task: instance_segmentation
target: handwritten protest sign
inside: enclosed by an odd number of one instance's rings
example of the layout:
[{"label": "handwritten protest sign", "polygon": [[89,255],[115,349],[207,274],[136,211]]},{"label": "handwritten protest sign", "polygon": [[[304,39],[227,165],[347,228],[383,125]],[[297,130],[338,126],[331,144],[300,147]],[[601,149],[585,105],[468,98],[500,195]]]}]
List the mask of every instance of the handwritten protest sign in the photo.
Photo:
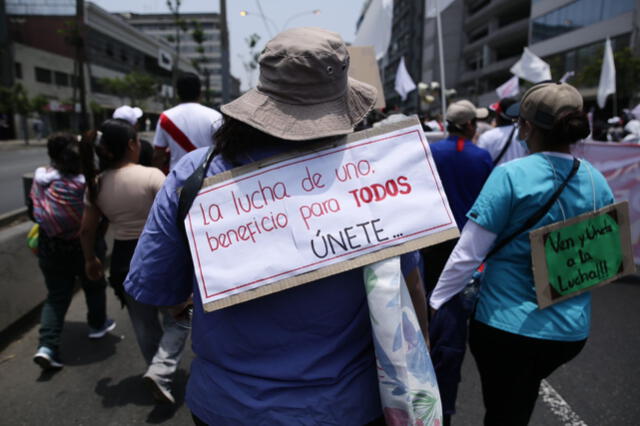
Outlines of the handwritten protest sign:
[{"label": "handwritten protest sign", "polygon": [[185,222],[196,275],[205,310],[210,311],[281,290],[453,238],[459,234],[419,122],[415,118],[351,135],[335,142],[255,163],[208,178],[193,203]]},{"label": "handwritten protest sign", "polygon": [[536,286],[538,305],[542,308],[566,299],[598,286],[609,283],[620,277],[634,272],[635,268],[633,260],[630,234],[628,201],[607,206],[594,212],[590,212],[565,221],[549,225],[535,230],[530,233],[534,279]]}]

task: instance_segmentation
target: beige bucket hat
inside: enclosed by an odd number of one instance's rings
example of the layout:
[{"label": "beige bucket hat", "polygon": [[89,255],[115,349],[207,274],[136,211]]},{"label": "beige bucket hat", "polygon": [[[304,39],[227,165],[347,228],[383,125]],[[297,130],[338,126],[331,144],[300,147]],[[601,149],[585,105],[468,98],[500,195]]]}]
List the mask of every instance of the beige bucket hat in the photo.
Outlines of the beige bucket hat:
[{"label": "beige bucket hat", "polygon": [[376,99],[376,89],[370,85],[348,77],[349,54],[343,41],[338,34],[320,28],[302,27],[284,31],[268,42],[259,59],[260,73],[258,86],[235,100],[221,107],[222,112],[266,133],[285,140],[299,141],[351,133],[355,125],[362,120],[373,107]]}]

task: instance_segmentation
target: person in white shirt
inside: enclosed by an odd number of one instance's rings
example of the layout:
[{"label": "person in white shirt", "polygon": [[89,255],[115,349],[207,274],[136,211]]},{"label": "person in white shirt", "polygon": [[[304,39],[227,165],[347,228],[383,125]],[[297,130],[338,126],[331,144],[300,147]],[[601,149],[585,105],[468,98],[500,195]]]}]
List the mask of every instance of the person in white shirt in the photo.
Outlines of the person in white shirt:
[{"label": "person in white shirt", "polygon": [[222,115],[217,111],[199,104],[201,82],[197,75],[192,73],[185,73],[179,77],[176,85],[180,104],[163,112],[160,116],[157,125],[153,144],[155,148],[154,152],[153,165],[162,169],[167,164],[167,148],[170,159],[169,169],[173,168],[180,158],[189,152],[201,147],[213,145],[213,135],[222,122]]},{"label": "person in white shirt", "polygon": [[478,139],[477,145],[489,152],[494,162],[494,166],[522,157],[528,154],[526,147],[518,140],[518,136],[513,119],[506,115],[506,110],[517,101],[512,98],[504,98],[490,107],[496,114],[496,127],[483,133]]}]

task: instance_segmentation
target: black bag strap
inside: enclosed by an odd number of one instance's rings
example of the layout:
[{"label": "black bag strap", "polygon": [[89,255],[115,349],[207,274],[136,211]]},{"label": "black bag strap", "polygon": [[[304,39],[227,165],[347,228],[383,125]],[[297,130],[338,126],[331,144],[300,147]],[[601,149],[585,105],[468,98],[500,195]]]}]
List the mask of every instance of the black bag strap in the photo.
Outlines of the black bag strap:
[{"label": "black bag strap", "polygon": [[186,239],[186,231],[184,227],[184,221],[189,211],[198,192],[202,186],[207,171],[214,157],[213,152],[215,146],[211,146],[207,152],[201,164],[194,171],[185,182],[179,196],[177,215],[177,225],[185,237]]},{"label": "black bag strap", "polygon": [[516,237],[523,232],[532,227],[546,214],[558,198],[567,185],[569,181],[577,172],[581,162],[574,156],[572,168],[568,175],[557,189],[549,200],[517,230],[494,246],[490,252],[485,257],[482,263],[485,263],[489,257],[493,255],[509,243]]},{"label": "black bag strap", "polygon": [[513,125],[512,129],[501,151],[494,161],[494,166],[496,166],[500,161],[506,152],[512,142],[513,137],[516,129],[516,125]]}]

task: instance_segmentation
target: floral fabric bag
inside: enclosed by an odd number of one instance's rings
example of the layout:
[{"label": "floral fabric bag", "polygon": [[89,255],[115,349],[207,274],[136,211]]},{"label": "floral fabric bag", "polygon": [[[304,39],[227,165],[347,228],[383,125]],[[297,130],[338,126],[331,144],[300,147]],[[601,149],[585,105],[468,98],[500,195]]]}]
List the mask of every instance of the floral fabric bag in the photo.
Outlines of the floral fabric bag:
[{"label": "floral fabric bag", "polygon": [[364,267],[365,282],[373,334],[379,380],[379,388],[384,415],[387,425],[394,426],[416,425],[440,426],[442,422],[442,410],[437,382],[427,346],[424,340],[400,266],[400,257],[394,257]]}]

